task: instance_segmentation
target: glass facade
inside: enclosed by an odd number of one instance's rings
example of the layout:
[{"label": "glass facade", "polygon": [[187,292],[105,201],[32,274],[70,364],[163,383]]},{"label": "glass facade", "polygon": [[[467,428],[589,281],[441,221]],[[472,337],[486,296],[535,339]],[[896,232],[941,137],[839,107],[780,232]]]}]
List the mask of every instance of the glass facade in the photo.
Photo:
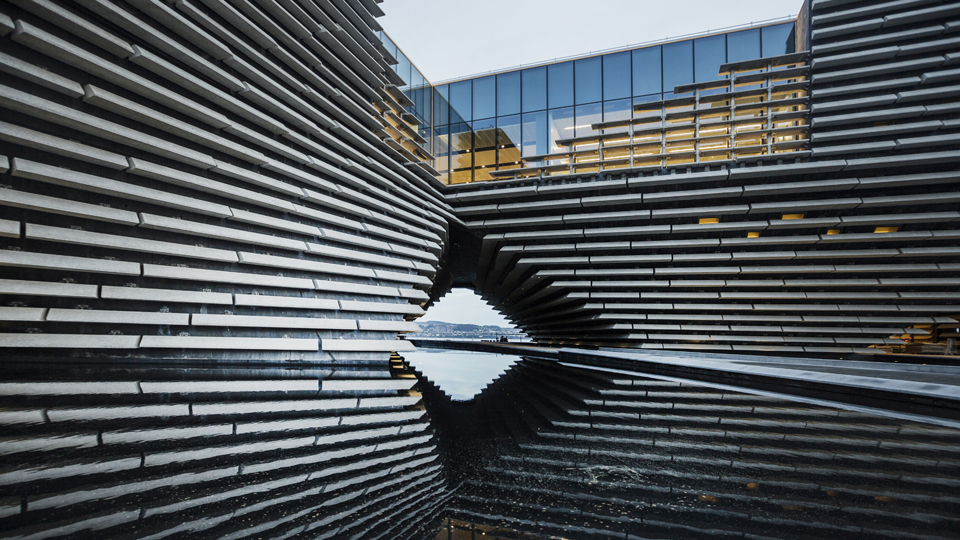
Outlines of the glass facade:
[{"label": "glass facade", "polygon": [[[592,135],[592,124],[633,119],[635,105],[677,97],[673,91],[675,86],[720,79],[719,68],[723,63],[795,53],[795,22],[777,24],[696,38],[489,75],[432,86],[385,34],[381,34],[385,46],[399,61],[394,67],[407,85],[401,88],[415,104],[407,109],[420,123],[420,132],[425,142],[420,146],[435,158],[434,166],[445,183],[459,183],[492,179],[489,172],[520,167],[519,159],[547,155],[562,150],[557,141]],[[589,163],[590,156],[576,158]]]}]

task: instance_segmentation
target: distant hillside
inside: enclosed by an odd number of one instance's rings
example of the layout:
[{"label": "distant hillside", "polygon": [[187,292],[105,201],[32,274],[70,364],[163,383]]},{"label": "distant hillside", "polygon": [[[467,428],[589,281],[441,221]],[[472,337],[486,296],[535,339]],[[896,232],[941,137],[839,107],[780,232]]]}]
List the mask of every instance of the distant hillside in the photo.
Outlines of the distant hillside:
[{"label": "distant hillside", "polygon": [[416,323],[422,328],[419,333],[408,334],[408,337],[450,337],[473,338],[487,338],[499,336],[518,336],[523,334],[519,329],[507,328],[494,325],[482,325],[455,323],[451,323],[439,321],[424,321]]}]

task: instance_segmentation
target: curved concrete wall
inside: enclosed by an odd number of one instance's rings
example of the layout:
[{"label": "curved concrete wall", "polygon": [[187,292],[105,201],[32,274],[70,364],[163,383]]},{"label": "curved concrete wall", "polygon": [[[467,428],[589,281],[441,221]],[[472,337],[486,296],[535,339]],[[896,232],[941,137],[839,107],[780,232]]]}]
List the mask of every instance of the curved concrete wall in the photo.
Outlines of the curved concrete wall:
[{"label": "curved concrete wall", "polygon": [[378,37],[375,1],[314,0],[0,0],[0,373],[0,456],[0,537],[34,538],[94,534],[98,537],[247,537],[392,538],[431,520],[445,492],[432,432],[413,379],[390,352],[412,348],[398,333],[413,331],[444,253],[451,214],[419,152],[385,117],[403,115],[404,98]]},{"label": "curved concrete wall", "polygon": [[403,110],[389,58],[373,31],[380,28],[367,8],[379,11],[375,3],[190,0],[165,3],[156,0],[53,2],[46,0],[18,0],[0,5],[0,68],[6,73],[0,86],[1,216],[6,249],[0,251],[3,332],[0,345],[26,355],[119,355],[234,359],[385,360],[389,352],[409,345],[395,340],[397,333],[417,330],[408,319],[420,315],[444,248],[450,214],[431,175],[402,144],[387,137],[385,115]]},{"label": "curved concrete wall", "polygon": [[904,333],[923,340],[939,324],[955,325],[960,277],[960,232],[958,224],[960,142],[957,74],[960,34],[950,18],[960,15],[960,2],[859,2],[820,0],[811,4],[811,48],[809,60],[809,149],[795,152],[682,165],[454,186],[446,196],[473,232],[484,237],[475,285],[482,296],[534,337],[544,341],[675,349],[847,354],[869,346],[900,343]]}]

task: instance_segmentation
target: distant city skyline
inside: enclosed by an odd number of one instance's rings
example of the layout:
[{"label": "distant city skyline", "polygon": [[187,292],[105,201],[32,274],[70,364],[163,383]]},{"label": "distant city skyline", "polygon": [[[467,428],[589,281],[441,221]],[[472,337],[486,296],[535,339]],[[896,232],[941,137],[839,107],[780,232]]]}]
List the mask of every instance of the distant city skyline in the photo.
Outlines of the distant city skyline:
[{"label": "distant city skyline", "polygon": [[474,291],[464,288],[455,288],[448,293],[428,309],[426,315],[417,320],[422,322],[435,321],[483,325],[493,325],[511,328],[517,327],[488,305]]},{"label": "distant city skyline", "polygon": [[[402,2],[385,2],[380,6],[388,16],[378,19],[384,29],[430,82],[435,83],[454,78],[618,47],[768,20],[798,14],[803,0],[717,0],[707,3],[700,0],[675,0],[669,3],[631,0],[595,0],[586,10],[582,2],[571,0],[528,0],[521,2],[490,0],[482,3],[454,2],[438,0],[409,0]],[[423,17],[424,12],[430,14],[428,20]]]}]

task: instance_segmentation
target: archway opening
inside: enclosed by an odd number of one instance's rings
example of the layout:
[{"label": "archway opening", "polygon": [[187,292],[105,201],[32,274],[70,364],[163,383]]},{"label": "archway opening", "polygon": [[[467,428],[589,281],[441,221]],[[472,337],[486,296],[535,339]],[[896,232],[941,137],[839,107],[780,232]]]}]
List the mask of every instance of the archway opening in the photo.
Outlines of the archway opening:
[{"label": "archway opening", "polygon": [[[429,340],[507,341],[512,343],[529,339],[503,316],[488,305],[472,290],[464,288],[454,288],[427,309],[426,314],[417,321],[422,330],[407,337]],[[456,400],[469,400],[506,371],[519,357],[511,355],[454,351],[422,347],[417,352],[404,354],[405,359],[414,367],[452,398]]]}]

